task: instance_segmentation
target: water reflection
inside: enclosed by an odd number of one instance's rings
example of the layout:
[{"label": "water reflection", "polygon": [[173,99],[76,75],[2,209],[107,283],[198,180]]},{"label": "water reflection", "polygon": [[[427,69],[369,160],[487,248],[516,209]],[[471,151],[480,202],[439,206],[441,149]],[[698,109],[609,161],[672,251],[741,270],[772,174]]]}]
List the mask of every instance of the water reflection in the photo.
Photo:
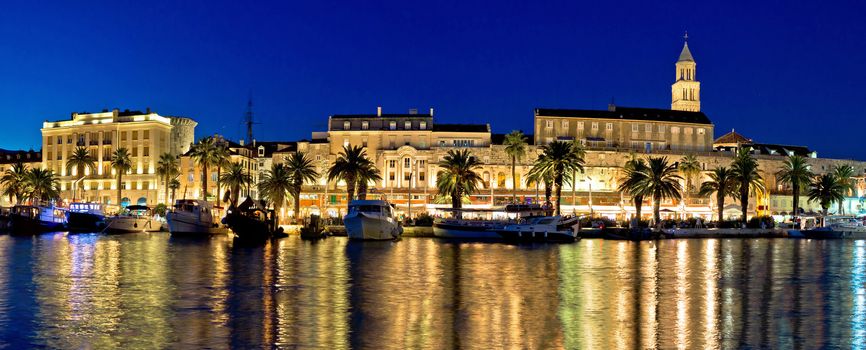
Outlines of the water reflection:
[{"label": "water reflection", "polygon": [[672,240],[641,243],[587,240],[571,245],[516,245],[444,242],[432,239],[406,239],[400,242],[352,242],[338,238],[311,243],[292,237],[258,246],[240,245],[224,237],[201,240],[178,239],[163,233],[115,236],[50,234],[31,237],[0,236],[0,347],[97,348],[240,348],[277,347],[468,349],[511,348],[529,349],[574,348],[632,349],[637,348],[811,348],[866,347],[866,241],[751,240]]}]

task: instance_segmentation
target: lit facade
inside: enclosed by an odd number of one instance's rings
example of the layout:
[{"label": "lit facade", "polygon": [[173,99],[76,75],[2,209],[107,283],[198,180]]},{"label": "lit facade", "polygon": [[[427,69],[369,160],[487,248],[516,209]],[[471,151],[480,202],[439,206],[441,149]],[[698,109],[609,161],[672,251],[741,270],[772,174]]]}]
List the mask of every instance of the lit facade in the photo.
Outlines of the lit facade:
[{"label": "lit facade", "polygon": [[[156,174],[156,164],[161,154],[168,153],[185,152],[193,141],[195,122],[187,118],[162,116],[149,110],[145,112],[115,110],[98,113],[73,113],[71,119],[53,122],[44,121],[42,129],[42,167],[53,171],[60,179],[61,198],[66,202],[73,199],[73,188],[80,193],[75,193],[76,200],[118,205],[116,201],[116,171],[110,165],[111,155],[117,148],[124,147],[129,150],[132,167],[129,173],[124,175],[122,185],[124,203],[153,205],[165,201],[162,181]],[[83,179],[76,169],[67,169],[66,164],[69,158],[77,147],[86,147],[95,161],[95,171],[86,170]],[[83,191],[76,185],[79,180],[83,182]]]}]

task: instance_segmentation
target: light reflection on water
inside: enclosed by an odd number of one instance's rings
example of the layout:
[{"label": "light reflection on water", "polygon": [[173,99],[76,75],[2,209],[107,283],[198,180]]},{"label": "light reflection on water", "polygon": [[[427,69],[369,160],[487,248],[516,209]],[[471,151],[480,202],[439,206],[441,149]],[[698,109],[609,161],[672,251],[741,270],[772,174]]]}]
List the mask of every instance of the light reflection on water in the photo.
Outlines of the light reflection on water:
[{"label": "light reflection on water", "polygon": [[162,233],[112,236],[51,234],[29,237],[0,236],[0,348],[234,348],[269,347],[346,349],[350,348],[491,349],[603,348],[608,349],[661,348],[691,349],[865,347],[866,334],[866,241],[751,240],[672,240],[641,243],[587,240],[570,245],[519,246],[499,244],[445,242],[432,239],[405,239],[400,242],[351,242],[338,237],[311,244],[292,237],[261,246],[243,246],[223,237],[206,240],[178,239]]}]

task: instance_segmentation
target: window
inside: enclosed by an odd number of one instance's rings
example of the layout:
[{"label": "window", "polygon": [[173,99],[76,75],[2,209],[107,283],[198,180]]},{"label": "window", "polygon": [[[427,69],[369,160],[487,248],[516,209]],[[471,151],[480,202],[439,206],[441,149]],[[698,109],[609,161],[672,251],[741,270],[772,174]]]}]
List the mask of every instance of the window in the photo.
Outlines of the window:
[{"label": "window", "polygon": [[665,126],[663,125],[659,125],[658,127],[658,131],[660,134],[664,134],[665,132]]},{"label": "window", "polygon": [[57,142],[58,146],[60,144],[62,144],[62,136],[57,136]]},{"label": "window", "polygon": [[343,124],[343,130],[350,130],[351,128],[351,122],[349,121],[344,121]]},{"label": "window", "polygon": [[369,128],[369,122],[367,121],[362,121],[362,130],[368,130]]},{"label": "window", "polygon": [[551,129],[553,128],[554,124],[553,120],[546,120],[546,128]]},{"label": "window", "polygon": [[404,122],[404,129],[406,130],[410,130],[412,129],[412,125],[411,121],[408,121]]},{"label": "window", "polygon": [[396,121],[390,121],[389,124],[389,129],[392,130],[396,130]]},{"label": "window", "polygon": [[148,140],[150,135],[149,134],[149,130],[144,130],[143,133],[143,139]]},{"label": "window", "polygon": [[691,135],[692,133],[692,128],[688,128],[688,127],[684,129],[684,133],[688,135]]},{"label": "window", "polygon": [[389,137],[389,146],[392,150],[393,149],[396,147],[396,136],[392,135],[390,136]]},{"label": "window", "polygon": [[138,148],[134,147],[132,149],[132,156],[134,157],[138,156]]},{"label": "window", "polygon": [[569,121],[567,120],[563,120],[561,123],[563,129],[568,129],[569,127]]},{"label": "window", "polygon": [[632,132],[639,132],[639,125],[637,124],[632,124]]},{"label": "window", "polygon": [[404,158],[404,168],[409,168],[411,163],[409,162],[411,162],[410,158],[406,157],[408,158]]},{"label": "window", "polygon": [[425,174],[424,172],[420,172],[418,176],[418,181],[422,181],[421,182],[425,181]]},{"label": "window", "polygon": [[149,156],[149,147],[145,146],[143,149],[143,156],[145,156],[145,157]]},{"label": "window", "polygon": [[579,130],[583,130],[584,128],[584,121],[583,123],[582,121],[577,123],[577,129]]},{"label": "window", "polygon": [[597,122],[593,122],[592,125],[592,129],[593,131],[598,130],[598,124]]},{"label": "window", "polygon": [[613,129],[613,123],[606,123],[606,130],[608,131],[612,131]]},{"label": "window", "polygon": [[405,172],[404,175],[404,181],[410,181],[410,172]]},{"label": "window", "polygon": [[652,132],[652,125],[650,124],[645,124],[645,132]]},{"label": "window", "polygon": [[389,181],[395,181],[395,174],[394,172],[390,172],[389,175]]},{"label": "window", "polygon": [[389,160],[389,168],[395,168],[396,166],[396,160]]},{"label": "window", "polygon": [[679,127],[671,127],[671,133],[674,134],[678,134],[679,132]]},{"label": "window", "polygon": [[419,129],[422,130],[426,130],[426,127],[427,125],[426,121],[421,121],[419,125]]},{"label": "window", "polygon": [[127,139],[127,133],[126,131],[122,131],[121,134],[121,141],[126,141]]},{"label": "window", "polygon": [[705,129],[701,128],[698,128],[697,131],[698,135],[704,135],[705,133]]},{"label": "window", "polygon": [[132,131],[132,140],[138,140],[138,131]]},{"label": "window", "polygon": [[363,137],[362,140],[362,147],[367,147],[368,145],[368,139],[367,137]]},{"label": "window", "polygon": [[545,139],[545,143],[548,144],[552,143],[553,142],[553,138],[551,137],[546,137]]},{"label": "window", "polygon": [[419,168],[423,168],[425,166],[426,160],[418,160],[418,166]]}]

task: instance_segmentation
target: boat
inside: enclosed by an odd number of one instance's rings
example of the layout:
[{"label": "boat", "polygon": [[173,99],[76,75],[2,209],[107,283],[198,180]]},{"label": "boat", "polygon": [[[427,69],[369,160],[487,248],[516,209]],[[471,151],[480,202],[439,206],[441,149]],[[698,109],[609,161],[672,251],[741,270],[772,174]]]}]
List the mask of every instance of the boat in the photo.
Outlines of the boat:
[{"label": "boat", "polygon": [[66,226],[66,212],[64,209],[55,207],[52,205],[44,206],[16,205],[11,209],[10,214],[12,229],[12,233],[22,233],[31,234],[65,230]]},{"label": "boat", "polygon": [[234,234],[236,238],[247,240],[266,240],[272,238],[285,237],[282,228],[276,225],[276,217],[274,211],[266,209],[264,206],[247,197],[242,203],[235,208],[229,208],[226,216],[222,221]]},{"label": "boat", "polygon": [[348,213],[343,219],[349,239],[372,240],[393,240],[398,238],[402,235],[403,231],[402,227],[394,217],[394,212],[392,209],[391,204],[383,200],[354,200],[349,204]]},{"label": "boat", "polygon": [[0,207],[0,232],[5,232],[11,230],[11,216],[10,218],[11,207]]},{"label": "boat", "polygon": [[328,234],[323,225],[318,215],[311,215],[308,222],[300,229],[300,235],[301,239],[306,240],[317,240],[327,238]]},{"label": "boat", "polygon": [[864,226],[862,221],[852,216],[835,215],[824,217],[824,226],[805,229],[793,229],[788,231],[788,236],[794,238],[821,239],[866,239],[866,226]]},{"label": "boat", "polygon": [[101,232],[106,226],[105,214],[104,216],[102,205],[98,203],[71,203],[66,213],[67,217],[67,227],[70,232],[92,232],[90,233]]},{"label": "boat", "polygon": [[206,201],[197,199],[177,199],[171,211],[167,212],[166,219],[171,234],[180,235],[209,235],[221,233],[225,233],[225,230],[219,228],[214,220],[212,212],[212,204]]},{"label": "boat", "polygon": [[505,227],[496,231],[502,238],[509,241],[526,242],[556,242],[565,243],[574,242],[579,239],[576,226],[578,223],[571,221],[576,227],[561,228],[562,217],[558,216],[540,216],[526,218],[523,222],[514,224],[505,225]]},{"label": "boat", "polygon": [[433,227],[434,236],[442,238],[457,239],[488,240],[501,240],[502,236],[497,232],[504,229],[506,225],[514,224],[523,217],[545,216],[550,214],[550,209],[537,205],[513,204],[498,209],[445,209],[453,214],[453,218],[438,218],[434,220]]},{"label": "boat", "polygon": [[123,209],[123,211],[117,215],[106,219],[106,226],[102,232],[107,233],[129,233],[152,232],[156,232],[161,230],[161,222],[155,218],[152,209],[143,205],[129,205]]}]

